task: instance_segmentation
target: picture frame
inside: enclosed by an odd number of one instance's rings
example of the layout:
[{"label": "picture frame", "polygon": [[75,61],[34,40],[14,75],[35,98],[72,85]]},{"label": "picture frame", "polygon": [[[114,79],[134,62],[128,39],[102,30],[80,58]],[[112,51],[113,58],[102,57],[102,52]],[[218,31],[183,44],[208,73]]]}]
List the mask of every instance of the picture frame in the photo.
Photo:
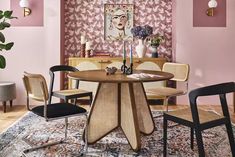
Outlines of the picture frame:
[{"label": "picture frame", "polygon": [[134,17],[134,5],[132,4],[105,4],[104,7],[104,40],[115,41],[123,41],[123,40],[127,41],[131,41],[133,40],[133,36],[131,32],[131,28],[133,27]]}]

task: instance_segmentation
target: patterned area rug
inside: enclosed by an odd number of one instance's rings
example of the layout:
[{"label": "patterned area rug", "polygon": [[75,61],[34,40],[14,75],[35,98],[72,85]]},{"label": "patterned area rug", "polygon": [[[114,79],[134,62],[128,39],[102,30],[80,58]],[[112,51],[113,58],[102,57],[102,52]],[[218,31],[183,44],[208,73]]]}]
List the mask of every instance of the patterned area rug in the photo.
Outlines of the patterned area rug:
[{"label": "patterned area rug", "polygon": [[[45,122],[45,120],[31,113],[27,113],[21,120],[0,135],[0,157],[20,157],[22,154],[22,150],[31,146],[39,145],[50,141],[54,141],[63,138],[64,132],[64,119],[51,122]],[[163,147],[162,142],[162,117],[155,119],[155,131],[150,136],[142,136],[141,139],[142,146],[140,152],[133,152],[124,136],[122,132],[118,129],[108,135],[95,144],[89,146],[88,150],[89,154],[86,156],[117,157],[122,157],[137,156],[144,157],[149,156],[153,157],[162,156]],[[28,154],[28,156],[41,157],[66,157],[75,156],[75,155],[81,147],[82,142],[80,134],[82,133],[85,119],[77,117],[75,118],[70,118],[69,121],[68,142],[64,144],[60,144],[36,151]],[[170,157],[188,157],[197,156],[196,141],[195,144],[195,149],[193,152],[190,148],[190,129],[180,125],[172,126],[176,124],[170,123],[170,126],[168,130],[168,152]],[[206,130],[203,134],[203,139],[207,157],[227,157],[232,156],[227,136],[225,127],[222,126]],[[152,113],[157,116],[160,112],[156,112]],[[235,134],[235,127],[233,127],[234,131]]]}]

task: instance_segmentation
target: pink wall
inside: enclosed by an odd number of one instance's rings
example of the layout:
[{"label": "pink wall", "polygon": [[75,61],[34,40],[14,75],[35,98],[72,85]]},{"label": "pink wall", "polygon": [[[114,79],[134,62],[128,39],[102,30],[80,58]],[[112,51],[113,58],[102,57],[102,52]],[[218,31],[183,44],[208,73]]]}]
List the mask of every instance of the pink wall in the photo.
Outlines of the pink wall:
[{"label": "pink wall", "polygon": [[18,17],[17,19],[13,19],[11,22],[11,25],[14,26],[43,26],[43,20],[44,0],[29,0],[29,7],[31,10],[31,14],[28,16],[24,17],[23,12],[23,8],[20,7],[19,4],[20,1],[18,0],[11,0],[10,3],[10,9],[14,11],[13,15]]},{"label": "pink wall", "polygon": [[[46,78],[49,85],[49,74],[48,70],[51,65],[60,64],[60,1],[52,0],[44,4],[44,27],[12,27],[4,31],[7,41],[14,41],[15,44],[11,51],[7,52],[1,52],[6,58],[7,64],[6,68],[0,71],[0,81],[12,81],[16,83],[17,89],[17,98],[14,104],[20,104],[25,105],[26,99],[25,91],[22,80],[23,72],[25,71],[35,73],[39,73],[43,74]],[[10,9],[10,0],[0,0],[0,9]],[[59,87],[59,82],[57,83]]]},{"label": "pink wall", "polygon": [[[227,81],[235,81],[235,74],[234,70],[235,64],[234,60],[235,56],[234,50],[235,22],[234,14],[235,14],[235,0],[227,0],[227,27],[193,27],[193,0],[174,0],[174,3],[176,3],[176,10],[173,11],[176,13],[176,18],[174,18],[174,23],[173,27],[177,27],[173,37],[174,40],[176,57],[176,61],[190,64],[191,70],[190,74],[189,87],[190,90],[203,86]],[[200,99],[199,103],[212,103],[218,102],[218,99]],[[186,96],[178,98],[178,103],[183,104],[189,103]],[[231,101],[231,93],[229,96],[230,103]]]},{"label": "pink wall", "polygon": [[214,10],[214,16],[208,16],[206,13],[206,12],[208,8],[208,1],[206,0],[193,0],[193,26],[196,27],[226,27],[226,0],[217,0],[217,6]]}]

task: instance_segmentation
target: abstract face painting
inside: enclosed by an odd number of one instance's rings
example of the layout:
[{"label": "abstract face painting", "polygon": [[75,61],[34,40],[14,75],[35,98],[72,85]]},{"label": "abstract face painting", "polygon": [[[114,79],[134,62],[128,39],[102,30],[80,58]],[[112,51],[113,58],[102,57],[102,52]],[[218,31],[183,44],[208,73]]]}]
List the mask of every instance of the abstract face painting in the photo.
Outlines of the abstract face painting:
[{"label": "abstract face painting", "polygon": [[104,11],[104,25],[105,25],[104,29],[105,34],[104,35],[105,40],[109,40],[113,41],[120,40],[133,40],[133,37],[130,30],[133,26],[133,13],[134,9],[133,5],[129,4],[105,4]]}]

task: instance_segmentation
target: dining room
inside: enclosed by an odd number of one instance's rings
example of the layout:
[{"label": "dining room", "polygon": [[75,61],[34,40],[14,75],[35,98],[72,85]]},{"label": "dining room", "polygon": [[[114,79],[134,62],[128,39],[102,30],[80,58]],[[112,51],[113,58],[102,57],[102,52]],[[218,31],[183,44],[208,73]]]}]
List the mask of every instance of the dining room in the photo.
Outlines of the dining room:
[{"label": "dining room", "polygon": [[24,0],[0,0],[0,7],[0,152],[1,156],[118,156],[235,156],[234,140],[235,132],[235,75],[232,70],[234,64],[233,41],[235,22],[233,16],[235,9],[234,0],[116,0],[72,0],[68,1]]}]

